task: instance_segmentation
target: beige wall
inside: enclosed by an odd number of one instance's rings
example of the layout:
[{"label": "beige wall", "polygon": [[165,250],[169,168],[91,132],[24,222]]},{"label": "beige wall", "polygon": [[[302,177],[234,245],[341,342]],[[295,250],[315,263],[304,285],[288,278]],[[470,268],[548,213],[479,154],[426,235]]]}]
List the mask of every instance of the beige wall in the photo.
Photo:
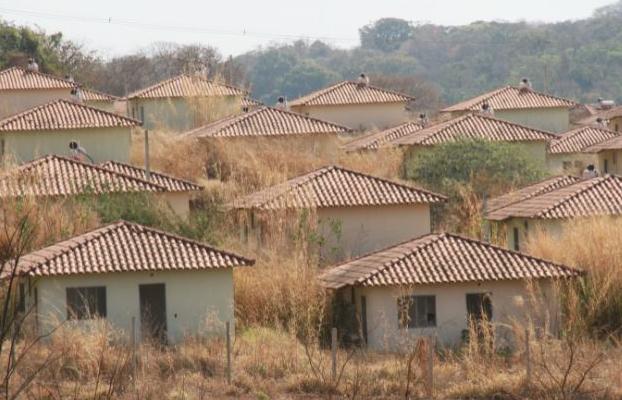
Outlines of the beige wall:
[{"label": "beige wall", "polygon": [[535,232],[541,231],[550,236],[557,238],[561,236],[563,228],[563,220],[546,220],[538,219],[516,218],[512,218],[497,224],[506,230],[506,241],[505,245],[507,249],[516,250],[514,247],[516,233],[518,236],[519,251],[525,251],[525,244]]},{"label": "beige wall", "polygon": [[50,154],[71,155],[68,145],[70,141],[78,141],[81,146],[85,148],[94,160],[98,163],[109,160],[114,160],[122,162],[129,162],[131,135],[131,128],[119,127],[112,128],[100,128],[65,130],[54,130],[11,132],[1,133],[0,138],[0,149],[4,140],[4,155],[14,157],[19,162],[26,162],[38,157]]},{"label": "beige wall", "polygon": [[291,109],[296,112],[316,118],[336,123],[354,129],[359,130],[376,128],[381,129],[392,127],[404,122],[408,119],[408,113],[405,109],[406,104],[402,102],[398,103],[378,104],[345,105],[323,106],[292,106]]},{"label": "beige wall", "polygon": [[329,262],[336,262],[368,253],[411,239],[430,233],[430,208],[428,204],[409,205],[352,207],[318,208],[319,228],[321,236],[325,238],[326,242],[321,249],[322,258]]},{"label": "beige wall", "polygon": [[0,119],[34,107],[40,105],[59,99],[71,99],[70,88],[64,89],[51,89],[29,90],[6,90],[0,91]]},{"label": "beige wall", "polygon": [[163,194],[164,198],[175,213],[175,214],[184,219],[187,219],[189,215],[190,205],[190,201],[192,194],[189,192],[170,192]]},{"label": "beige wall", "polygon": [[113,101],[85,101],[84,104],[88,106],[92,107],[109,112],[116,113],[118,113],[118,107],[115,107],[115,102]]},{"label": "beige wall", "polygon": [[596,163],[598,170],[602,173],[606,173],[619,175],[622,174],[622,150],[606,150],[593,155],[596,159]]},{"label": "beige wall", "polygon": [[[552,332],[556,331],[559,321],[557,302],[550,283],[543,282],[538,285],[545,297],[538,308],[530,304],[528,284],[525,280],[491,282],[421,285],[408,288],[390,287],[355,287],[355,297],[359,316],[361,311],[361,296],[365,296],[367,327],[367,343],[370,348],[378,350],[399,350],[419,335],[434,335],[441,344],[452,346],[460,344],[463,332],[468,326],[467,319],[466,294],[475,293],[489,293],[492,300],[492,322],[495,327],[495,342],[497,346],[512,345],[510,331],[507,325],[516,320],[525,321],[530,316],[538,326],[547,325]],[[406,295],[436,295],[436,328],[399,328],[397,299]]]},{"label": "beige wall", "polygon": [[[567,153],[565,154],[547,154],[547,168],[551,174],[557,175],[562,174],[567,174],[580,175],[588,164],[598,165],[598,155],[591,153]],[[564,167],[564,163],[569,163],[565,169]]]},{"label": "beige wall", "polygon": [[[174,342],[181,340],[185,335],[218,333],[223,331],[225,321],[234,319],[233,275],[231,269],[218,269],[209,271],[126,272],[102,274],[89,274],[38,278],[36,283],[38,299],[37,313],[39,329],[42,333],[50,331],[59,322],[66,321],[66,288],[71,287],[98,286],[106,286],[107,308],[107,320],[116,328],[129,335],[131,327],[131,318],[136,317],[137,331],[140,336],[139,284],[165,283],[167,326],[168,338]],[[67,322],[83,329],[87,329],[93,322],[88,320]]]},{"label": "beige wall", "polygon": [[141,120],[144,114],[143,128],[155,129],[180,133],[205,124],[223,117],[241,112],[241,97],[230,96],[216,97],[191,99],[181,98],[159,99],[130,99],[127,103],[129,117]]}]

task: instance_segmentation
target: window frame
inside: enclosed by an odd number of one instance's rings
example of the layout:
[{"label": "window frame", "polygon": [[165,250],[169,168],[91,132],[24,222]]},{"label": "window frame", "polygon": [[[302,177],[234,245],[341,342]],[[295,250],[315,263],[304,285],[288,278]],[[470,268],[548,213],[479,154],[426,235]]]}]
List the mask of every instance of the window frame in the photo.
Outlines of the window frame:
[{"label": "window frame", "polygon": [[[398,298],[398,321],[400,328],[409,329],[418,329],[435,328],[437,327],[438,319],[436,303],[436,295],[432,294],[428,294],[424,295],[411,295],[403,296]],[[418,311],[422,311],[425,316],[422,320],[418,318]],[[421,309],[419,309],[419,304],[423,304]],[[430,315],[434,316],[430,322]]]},{"label": "window frame", "polygon": [[67,320],[90,320],[98,318],[107,318],[107,290],[106,286],[81,286],[79,287],[66,287],[66,302]]}]

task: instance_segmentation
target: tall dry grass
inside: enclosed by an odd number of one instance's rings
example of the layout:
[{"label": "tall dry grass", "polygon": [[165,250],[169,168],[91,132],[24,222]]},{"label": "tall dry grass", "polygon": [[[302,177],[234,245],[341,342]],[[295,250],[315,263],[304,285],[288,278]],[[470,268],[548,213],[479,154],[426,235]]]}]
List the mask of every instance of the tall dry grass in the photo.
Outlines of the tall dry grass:
[{"label": "tall dry grass", "polygon": [[575,220],[563,224],[561,232],[558,236],[540,228],[531,233],[526,250],[533,255],[568,265],[584,269],[587,274],[586,278],[579,281],[564,291],[567,324],[583,333],[604,337],[611,335],[619,336],[622,332],[622,226],[617,218],[601,217],[597,218]]}]

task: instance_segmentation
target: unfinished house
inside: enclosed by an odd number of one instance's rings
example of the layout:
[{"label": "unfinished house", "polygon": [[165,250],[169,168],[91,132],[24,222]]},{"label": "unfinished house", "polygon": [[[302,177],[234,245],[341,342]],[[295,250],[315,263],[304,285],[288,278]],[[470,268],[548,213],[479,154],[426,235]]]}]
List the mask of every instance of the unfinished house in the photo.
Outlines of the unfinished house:
[{"label": "unfinished house", "polygon": [[[547,152],[547,167],[552,174],[569,174],[580,175],[588,164],[599,165],[598,152],[592,151],[585,151],[592,146],[618,136],[618,133],[603,128],[591,126],[587,126],[577,128],[559,135],[558,139],[551,141],[550,145]],[[605,169],[601,170],[605,173],[614,172],[609,169],[614,166],[605,161],[604,164]]]}]

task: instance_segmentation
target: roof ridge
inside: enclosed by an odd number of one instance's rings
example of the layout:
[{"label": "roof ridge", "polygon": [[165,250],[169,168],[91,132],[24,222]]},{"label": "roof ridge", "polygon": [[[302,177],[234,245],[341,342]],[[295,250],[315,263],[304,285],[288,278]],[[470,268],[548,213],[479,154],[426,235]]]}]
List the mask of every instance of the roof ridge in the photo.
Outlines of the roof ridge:
[{"label": "roof ridge", "polygon": [[511,121],[495,117],[496,116],[485,115],[475,112],[471,112],[466,115],[471,115],[479,118],[488,119],[496,122],[500,122],[504,124],[518,127],[545,134],[554,138],[559,138],[559,135],[549,131],[537,128],[535,128],[524,125]]},{"label": "roof ridge", "polygon": [[26,73],[40,75],[47,78],[60,81],[71,84],[75,86],[77,84],[76,83],[55,75],[49,73],[38,71],[30,71],[25,68],[20,66],[15,65],[0,71],[0,75],[7,73],[12,70],[19,70]]},{"label": "roof ridge", "polygon": [[[550,143],[550,149],[558,147],[565,144],[561,142],[564,140],[569,140],[579,135],[585,131],[593,129],[601,132],[612,133],[617,136],[619,134],[614,131],[607,129],[586,125],[588,126],[581,126],[562,133],[557,136],[559,136],[557,140]],[[594,143],[597,144],[602,143],[613,138],[607,138],[600,142]],[[591,144],[586,147],[592,146]]]},{"label": "roof ridge", "polygon": [[105,172],[142,183],[153,186],[164,192],[169,191],[166,187],[150,181],[132,176],[121,172],[113,171],[96,164],[88,163],[62,155],[54,154],[49,154],[37,158],[29,162],[18,166],[18,171],[24,171],[31,170],[38,165],[54,159],[59,159],[68,162],[86,167],[93,168],[99,171]]},{"label": "roof ridge", "polygon": [[[358,81],[348,80],[344,80],[323,88],[299,97],[293,100],[290,104],[295,105],[304,105],[311,101],[315,100],[321,96],[336,90],[344,86],[349,85],[358,85]],[[370,89],[392,94],[398,96],[404,97],[411,101],[415,99],[413,96],[402,93],[394,90],[388,89],[373,85],[368,84],[364,87]]]}]

